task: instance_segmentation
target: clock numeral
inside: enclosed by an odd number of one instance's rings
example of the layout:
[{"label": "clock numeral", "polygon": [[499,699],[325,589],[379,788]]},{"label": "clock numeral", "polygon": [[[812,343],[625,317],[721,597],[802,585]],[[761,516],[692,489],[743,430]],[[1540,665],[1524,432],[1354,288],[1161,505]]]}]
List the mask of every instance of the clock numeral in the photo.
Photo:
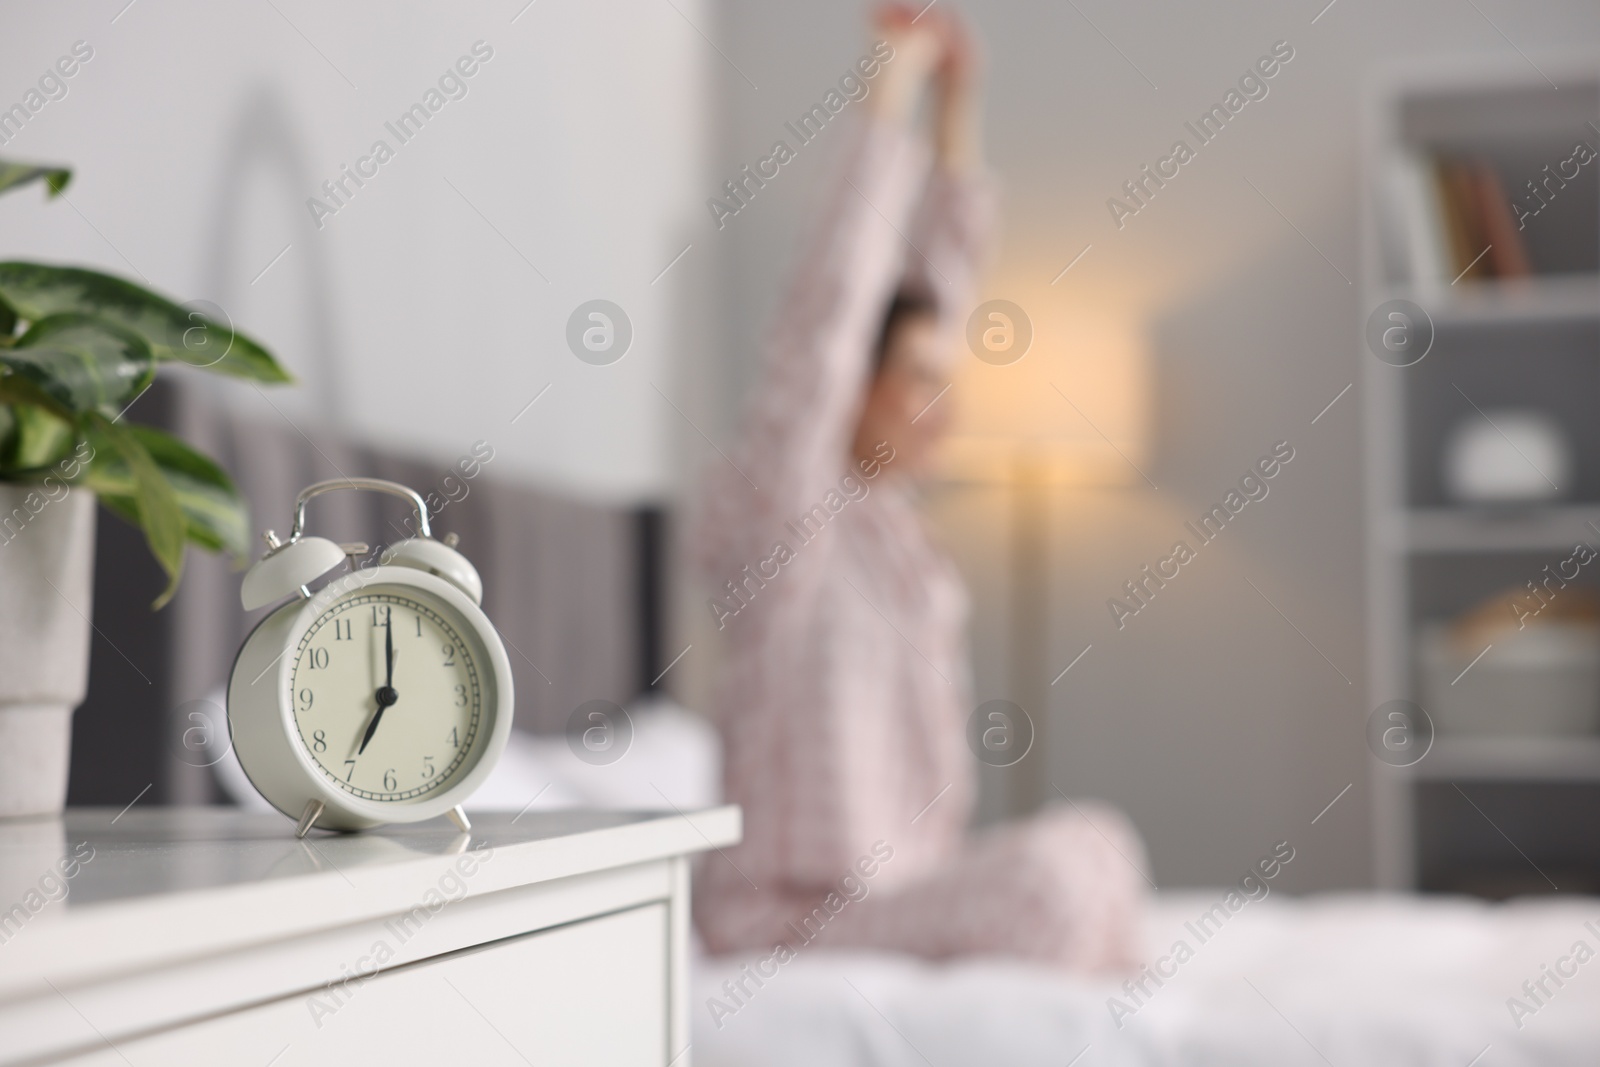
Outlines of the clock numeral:
[{"label": "clock numeral", "polygon": [[422,620],[420,615],[415,616],[416,632],[416,636],[420,638],[423,636],[422,629]]},{"label": "clock numeral", "polygon": [[347,782],[351,781],[356,764],[356,760],[345,760],[344,764],[347,768]]},{"label": "clock numeral", "polygon": [[314,648],[309,650],[307,655],[308,669],[327,669],[330,660],[329,651],[325,648]]},{"label": "clock numeral", "polygon": [[448,737],[448,741],[452,748],[459,747],[457,728],[452,728]]},{"label": "clock numeral", "polygon": [[312,706],[314,698],[314,692],[309,688],[304,688],[299,691],[298,697],[301,705],[300,710],[305,711],[309,710]]},{"label": "clock numeral", "polygon": [[431,756],[423,756],[423,766],[422,775],[425,780],[433,777],[436,772],[433,764]]},{"label": "clock numeral", "polygon": [[333,622],[334,628],[334,636],[336,641],[353,640],[352,631],[352,620],[348,619],[340,620],[336,618]]},{"label": "clock numeral", "polygon": [[467,706],[467,693],[465,684],[456,684],[454,690],[456,695],[455,706],[459,708]]},{"label": "clock numeral", "polygon": [[319,729],[314,731],[313,736],[313,750],[318,753],[325,752],[327,747],[325,734],[324,730]]},{"label": "clock numeral", "polygon": [[371,623],[374,628],[385,625],[388,620],[388,608],[384,606],[382,615],[380,615],[380,605],[373,604],[371,607],[372,616]]},{"label": "clock numeral", "polygon": [[443,646],[443,653],[445,658],[443,666],[448,667],[452,667],[456,665],[455,660],[455,649],[452,643],[445,643]]},{"label": "clock numeral", "polygon": [[396,789],[397,785],[397,780],[395,776],[395,770],[392,768],[385,771],[383,778],[383,788],[388,791],[392,791]]}]

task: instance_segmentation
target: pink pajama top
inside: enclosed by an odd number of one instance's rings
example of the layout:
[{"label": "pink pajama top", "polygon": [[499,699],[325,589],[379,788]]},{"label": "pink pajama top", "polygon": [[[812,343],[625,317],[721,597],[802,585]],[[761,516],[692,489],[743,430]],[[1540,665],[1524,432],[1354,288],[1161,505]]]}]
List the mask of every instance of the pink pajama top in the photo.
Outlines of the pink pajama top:
[{"label": "pink pajama top", "polygon": [[852,130],[844,162],[771,336],[768,363],[736,448],[712,470],[687,543],[697,570],[720,595],[708,607],[727,636],[729,656],[715,708],[726,746],[725,794],[745,810],[745,842],[709,859],[696,890],[696,922],[714,952],[802,943],[824,925],[828,944],[894,948],[930,956],[989,951],[1093,967],[1126,963],[1140,881],[1138,840],[1116,812],[1086,806],[971,838],[966,829],[974,798],[976,762],[965,744],[966,720],[972,710],[964,630],[967,602],[960,576],[929,537],[886,445],[864,464],[850,454],[885,310],[898,289],[932,297],[953,347],[966,314],[992,211],[986,187],[929,165],[927,147],[898,126],[868,116]]}]

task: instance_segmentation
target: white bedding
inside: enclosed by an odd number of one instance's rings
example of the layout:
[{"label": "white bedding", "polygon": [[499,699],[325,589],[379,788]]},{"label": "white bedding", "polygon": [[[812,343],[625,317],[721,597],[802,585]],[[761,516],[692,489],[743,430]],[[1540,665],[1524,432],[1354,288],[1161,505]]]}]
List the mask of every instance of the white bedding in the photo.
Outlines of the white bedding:
[{"label": "white bedding", "polygon": [[[712,996],[733,1007],[722,983],[738,978],[742,959],[702,959],[694,973],[693,1056],[699,1067],[880,1067],[1184,1065],[1362,1067],[1493,1067],[1600,1064],[1600,960],[1570,957],[1576,941],[1600,950],[1600,900],[1589,898],[1491,905],[1468,900],[1343,894],[1297,899],[1275,895],[1247,906],[1203,944],[1186,928],[1222,894],[1162,894],[1150,912],[1147,941],[1158,958],[1181,936],[1195,952],[1168,980],[1118,1029],[1106,1002],[1114,995],[1134,1006],[1118,983],[1068,978],[1037,967],[999,960],[974,960],[940,966],[890,954],[834,952],[810,946],[757,989],[717,1025],[706,1003]],[[1543,978],[1549,994],[1537,1005],[1521,986]],[[1558,987],[1540,968],[1560,966],[1577,973]],[[1513,996],[1534,1010],[1514,1022],[1506,1001]]]}]

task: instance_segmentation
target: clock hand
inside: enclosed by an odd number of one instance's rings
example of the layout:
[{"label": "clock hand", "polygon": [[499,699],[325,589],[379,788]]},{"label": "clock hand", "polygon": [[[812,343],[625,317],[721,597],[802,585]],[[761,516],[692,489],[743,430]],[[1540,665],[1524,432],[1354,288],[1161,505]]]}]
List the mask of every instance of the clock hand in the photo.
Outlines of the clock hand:
[{"label": "clock hand", "polygon": [[386,679],[385,684],[377,690],[375,696],[378,706],[376,713],[369,724],[358,749],[358,756],[362,754],[374,735],[386,709],[397,702],[398,696],[392,685],[395,654],[392,637],[392,608],[386,612],[386,634],[385,645]]},{"label": "clock hand", "polygon": [[392,609],[386,609],[386,634],[385,645],[386,667],[386,678],[385,687],[392,691],[393,679],[394,650],[392,636]]}]

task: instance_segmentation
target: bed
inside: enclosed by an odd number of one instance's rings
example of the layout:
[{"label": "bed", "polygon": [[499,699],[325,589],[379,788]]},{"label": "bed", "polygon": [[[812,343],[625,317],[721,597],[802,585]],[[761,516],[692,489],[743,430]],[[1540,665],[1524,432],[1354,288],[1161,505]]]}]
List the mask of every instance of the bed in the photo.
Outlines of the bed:
[{"label": "bed", "polygon": [[[1275,895],[1245,908],[1187,962],[1130,1015],[1107,1007],[1112,997],[1134,1006],[1119,982],[1076,979],[1006,960],[976,960],[940,965],[878,953],[816,952],[801,955],[749,996],[734,1013],[713,1021],[708,998],[727,998],[723,983],[738,978],[744,959],[703,958],[695,971],[694,1044],[699,1067],[785,1067],[828,1063],[832,1067],[940,1067],[985,1064],[1120,1067],[1135,1065],[1506,1067],[1513,1065],[1592,1065],[1600,1061],[1600,962],[1573,957],[1575,942],[1600,949],[1600,900],[1556,899],[1493,905],[1474,901],[1385,895],[1329,895],[1301,899]],[[1147,942],[1165,948],[1221,894],[1159,893],[1148,916]],[[1522,986],[1542,979],[1548,994],[1536,1005]],[[1558,987],[1543,967],[1575,972]],[[1507,1003],[1513,996],[1532,1011],[1513,1014]]]},{"label": "bed", "polygon": [[[1224,895],[1222,890],[1158,893],[1148,913],[1146,939],[1152,961],[1166,955],[1179,938],[1191,943],[1193,958],[1163,965],[1173,975],[1136,998],[1117,981],[1080,979],[1003,959],[976,959],[940,965],[902,956],[807,947],[758,987],[748,977],[736,1008],[726,989],[760,956],[698,957],[693,976],[693,1060],[700,1067],[955,1067],[962,1065],[1081,1067],[1255,1067],[1502,1067],[1600,1064],[1600,937],[1600,899],[1552,897],[1496,905],[1468,899],[1369,894],[1332,894],[1298,898],[1275,892],[1246,906],[1201,944],[1191,928]],[[715,802],[718,760],[714,735],[699,718],[663,700],[633,707],[634,747],[616,764],[595,768],[570,757],[563,739],[522,736],[474,804],[485,809],[521,806],[542,788],[536,807],[576,804],[620,807],[701,806]],[[1115,996],[1125,1008],[1114,1014],[1107,1002]]]}]

